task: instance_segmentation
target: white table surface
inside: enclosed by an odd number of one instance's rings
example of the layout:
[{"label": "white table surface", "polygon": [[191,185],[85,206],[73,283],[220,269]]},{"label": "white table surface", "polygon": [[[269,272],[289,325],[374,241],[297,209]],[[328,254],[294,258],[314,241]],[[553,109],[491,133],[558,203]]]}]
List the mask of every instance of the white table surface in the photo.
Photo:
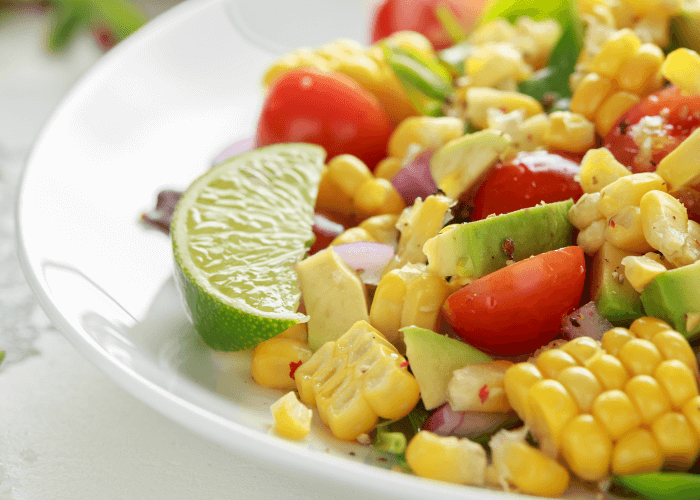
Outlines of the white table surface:
[{"label": "white table surface", "polygon": [[[24,278],[16,254],[13,213],[18,184],[26,156],[41,126],[71,86],[103,54],[87,35],[79,37],[62,56],[47,55],[42,46],[49,26],[49,18],[36,13],[25,13],[0,23],[0,345],[8,354],[0,369],[0,500],[207,499],[241,498],[272,499],[300,498],[317,499],[378,500],[379,496],[308,475],[269,466],[214,444],[170,421],[125,392],[79,354],[48,321]],[[177,0],[153,1],[142,3],[150,16],[172,6]]]}]

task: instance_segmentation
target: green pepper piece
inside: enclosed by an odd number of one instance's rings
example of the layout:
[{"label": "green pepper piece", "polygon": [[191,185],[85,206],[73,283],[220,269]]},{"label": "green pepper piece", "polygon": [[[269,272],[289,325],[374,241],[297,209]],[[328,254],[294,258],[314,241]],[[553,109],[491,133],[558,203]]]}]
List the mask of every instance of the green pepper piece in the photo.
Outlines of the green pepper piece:
[{"label": "green pepper piece", "polygon": [[615,476],[612,479],[612,484],[633,492],[648,500],[696,500],[700,498],[700,476],[688,473],[663,473],[659,472],[646,474]]}]

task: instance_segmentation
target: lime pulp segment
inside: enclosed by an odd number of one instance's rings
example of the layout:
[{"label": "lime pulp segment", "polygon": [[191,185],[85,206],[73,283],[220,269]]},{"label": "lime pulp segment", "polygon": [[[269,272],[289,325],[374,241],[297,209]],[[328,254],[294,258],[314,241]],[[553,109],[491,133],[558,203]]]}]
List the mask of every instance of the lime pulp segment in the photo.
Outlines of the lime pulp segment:
[{"label": "lime pulp segment", "polygon": [[257,149],[234,157],[206,172],[189,187],[180,200],[174,213],[171,229],[177,282],[195,327],[206,343],[214,349],[228,351],[249,348],[281,332],[290,326],[307,318],[297,311],[300,295],[294,266],[305,254],[313,238],[312,228],[315,202],[326,152],[320,147],[308,144],[280,144]]}]

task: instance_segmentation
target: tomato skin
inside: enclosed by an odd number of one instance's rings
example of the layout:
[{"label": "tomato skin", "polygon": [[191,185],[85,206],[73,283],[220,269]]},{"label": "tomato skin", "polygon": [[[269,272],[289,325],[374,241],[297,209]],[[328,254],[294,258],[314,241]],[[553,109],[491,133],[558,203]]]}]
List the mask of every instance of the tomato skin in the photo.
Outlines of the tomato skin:
[{"label": "tomato skin", "polygon": [[351,154],[361,159],[372,170],[386,155],[386,147],[393,128],[383,109],[375,97],[350,78],[340,73],[320,71],[310,68],[287,71],[273,83],[264,102],[257,128],[256,147],[285,142],[304,142],[317,144],[325,148],[329,159],[340,154]]},{"label": "tomato skin", "polygon": [[452,39],[444,30],[435,13],[435,9],[440,5],[445,5],[449,7],[465,28],[471,27],[486,0],[385,0],[379,7],[374,17],[372,29],[372,43],[388,37],[394,32],[403,31],[416,31],[427,37],[437,51],[453,45]]},{"label": "tomato skin", "polygon": [[543,201],[549,203],[566,200],[572,197],[576,202],[583,194],[580,184],[573,178],[580,170],[577,163],[560,155],[543,151],[519,153],[513,160],[495,167],[480,187],[474,199],[474,209],[470,216],[471,221],[484,219],[491,214],[500,214],[534,206]]},{"label": "tomato skin", "polygon": [[[604,147],[608,148],[618,161],[629,168],[635,173],[642,172],[654,171],[657,164],[700,125],[700,100],[695,96],[683,94],[677,87],[669,86],[645,98],[627,111],[605,137],[603,141]],[[639,146],[632,137],[632,129],[644,116],[660,116],[665,115],[664,108],[668,109],[665,126],[666,136],[663,143],[653,148],[653,153],[650,161],[636,158],[639,151]]]},{"label": "tomato skin", "polygon": [[442,309],[444,317],[456,333],[466,342],[473,346],[496,355],[509,357],[530,353],[548,342],[560,333],[562,317],[572,311],[579,305],[585,282],[585,258],[581,247],[571,246],[541,254],[506,267],[485,276],[463,287],[448,297]]}]

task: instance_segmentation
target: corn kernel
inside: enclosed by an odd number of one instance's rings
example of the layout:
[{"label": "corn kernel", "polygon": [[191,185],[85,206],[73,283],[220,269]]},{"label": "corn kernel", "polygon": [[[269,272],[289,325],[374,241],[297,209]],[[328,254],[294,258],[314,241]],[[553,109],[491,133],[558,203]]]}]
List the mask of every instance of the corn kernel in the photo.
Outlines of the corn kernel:
[{"label": "corn kernel", "polygon": [[638,36],[630,29],[625,28],[616,32],[605,42],[600,51],[594,58],[592,62],[592,70],[607,78],[614,79],[617,75],[623,64],[633,57],[640,47],[641,42]]},{"label": "corn kernel", "polygon": [[601,248],[605,241],[605,233],[608,225],[605,219],[601,219],[593,222],[587,227],[578,233],[576,242],[578,246],[581,246],[586,254],[592,256]]},{"label": "corn kernel", "polygon": [[407,118],[400,123],[391,135],[388,145],[388,156],[397,158],[404,159],[411,145],[417,144],[421,150],[430,149],[437,149],[451,140],[461,137],[464,133],[464,122],[460,118],[452,117],[441,117],[417,116]]},{"label": "corn kernel", "polygon": [[465,60],[465,74],[470,78],[472,86],[479,87],[493,87],[505,79],[513,79],[518,82],[528,78],[532,72],[532,68],[524,62],[522,54],[510,43],[497,43],[491,42],[474,48]]},{"label": "corn kernel", "polygon": [[665,360],[658,365],[654,374],[655,378],[666,391],[670,399],[673,409],[681,409],[691,399],[698,395],[698,389],[695,377],[693,371],[682,362],[678,360]]},{"label": "corn kernel", "polygon": [[[652,317],[646,316],[644,317],[638,318],[632,322],[629,329],[638,337],[647,340],[652,340],[656,334],[663,331],[672,330],[671,326],[663,320]],[[659,345],[654,342],[658,346]]]},{"label": "corn kernel", "polygon": [[294,339],[298,340],[304,343],[307,343],[308,333],[307,323],[298,323],[293,325],[286,330],[276,336],[278,337],[282,337]]},{"label": "corn kernel", "polygon": [[617,475],[638,474],[648,472],[655,472],[661,469],[664,462],[664,455],[658,443],[650,431],[642,428],[638,428],[632,430],[620,438],[614,445],[611,466],[612,473]]},{"label": "corn kernel", "polygon": [[352,155],[346,154],[340,155],[333,158],[328,162],[327,166],[330,175],[336,185],[348,196],[354,197],[362,184],[366,181],[372,179],[372,174],[362,160]]},{"label": "corn kernel", "polygon": [[540,441],[541,445],[545,451],[559,450],[560,439],[562,430],[569,420],[578,413],[577,405],[563,385],[555,380],[546,379],[534,383],[530,388],[528,395],[529,406],[528,417],[531,429]]},{"label": "corn kernel", "polygon": [[372,235],[365,229],[360,227],[353,227],[343,232],[337,236],[331,241],[330,246],[340,245],[342,244],[358,242],[374,242],[376,241]]},{"label": "corn kernel", "polygon": [[429,59],[434,59],[436,55],[431,42],[426,36],[418,32],[405,30],[392,33],[389,37],[386,38],[382,41],[392,47],[400,47],[406,49],[412,49],[420,53]]},{"label": "corn kernel", "polygon": [[700,395],[687,401],[683,408],[683,413],[686,418],[688,422],[694,430],[696,435],[700,437]]},{"label": "corn kernel", "polygon": [[632,93],[624,91],[618,91],[606,99],[601,105],[597,112],[595,119],[595,124],[596,132],[601,136],[606,136],[623,114],[640,101],[639,97]]},{"label": "corn kernel", "polygon": [[584,193],[570,209],[568,215],[569,220],[578,230],[583,230],[596,221],[604,218],[598,207],[598,204],[601,198],[601,192],[596,192],[594,193]]},{"label": "corn kernel", "polygon": [[261,386],[279,389],[293,389],[297,386],[291,375],[291,364],[308,361],[312,354],[306,343],[296,339],[277,336],[256,345],[251,358],[251,373],[255,382]]},{"label": "corn kernel", "polygon": [[653,248],[660,251],[666,259],[675,264],[682,255],[682,251],[688,232],[688,220],[686,208],[676,198],[662,191],[652,191],[645,194],[640,201],[640,212],[642,225],[645,238]]},{"label": "corn kernel", "polygon": [[438,332],[441,318],[441,309],[442,305],[452,291],[444,277],[431,273],[425,272],[408,284],[401,317],[401,326],[416,326]]},{"label": "corn kernel", "polygon": [[375,177],[390,180],[402,169],[403,165],[401,158],[387,157],[379,162],[376,167],[374,171]]},{"label": "corn kernel", "polygon": [[534,364],[530,363],[517,363],[509,368],[504,375],[504,384],[510,405],[523,420],[529,419],[529,402],[528,395],[530,387],[536,382],[543,379],[542,375]]},{"label": "corn kernel", "polygon": [[622,65],[616,79],[622,89],[637,95],[642,96],[650,81],[659,70],[664,60],[664,53],[658,46],[652,43],[643,43],[632,57]]},{"label": "corn kernel", "polygon": [[681,361],[687,366],[696,374],[698,373],[698,364],[694,353],[687,340],[679,333],[674,330],[670,329],[660,331],[654,334],[651,340],[665,359],[675,359]]},{"label": "corn kernel", "polygon": [[583,365],[589,359],[599,352],[601,348],[600,343],[589,337],[578,337],[568,342],[560,347],[561,350],[571,355],[579,363]]},{"label": "corn kernel", "polygon": [[588,73],[577,86],[570,103],[570,110],[583,116],[592,121],[596,117],[596,112],[601,105],[611,94],[614,89],[614,82],[608,78],[602,77],[596,73]]},{"label": "corn kernel", "polygon": [[617,327],[609,330],[604,334],[601,340],[603,347],[607,353],[617,357],[621,348],[629,341],[636,337],[629,329],[621,327]]},{"label": "corn kernel", "polygon": [[593,193],[598,192],[621,177],[631,175],[631,171],[617,161],[607,148],[590,149],[584,156],[581,162],[580,174],[582,190],[586,193]]},{"label": "corn kernel", "polygon": [[657,419],[651,426],[651,430],[655,438],[658,443],[665,458],[665,466],[676,469],[687,469],[696,461],[700,447],[700,440],[693,430],[689,422],[683,414],[674,412],[668,412]]},{"label": "corn kernel", "polygon": [[642,256],[628,256],[622,259],[621,263],[624,267],[624,275],[627,280],[638,293],[642,293],[645,287],[655,278],[661,274],[665,273],[667,269],[658,259],[651,256],[659,256],[650,252]]},{"label": "corn kernel", "polygon": [[406,449],[405,455],[407,463],[413,472],[420,477],[460,484],[483,485],[485,480],[487,460],[485,450],[480,445],[465,438],[449,437],[440,436],[428,431],[420,431],[412,438]]},{"label": "corn kernel", "polygon": [[598,481],[604,479],[607,475],[612,456],[612,443],[606,432],[591,415],[583,414],[572,419],[564,428],[562,434],[562,454],[568,465],[577,476],[586,481]]},{"label": "corn kernel", "polygon": [[561,495],[568,487],[570,479],[568,471],[555,460],[538,449],[533,447],[522,441],[518,441],[509,444],[506,449],[499,453],[499,468],[504,470],[508,481],[517,487],[522,493],[554,497]]},{"label": "corn kernel", "polygon": [[637,427],[641,422],[641,417],[627,394],[620,390],[612,390],[601,393],[594,401],[591,410],[592,414],[596,419],[605,429],[612,440],[616,440],[629,431]]},{"label": "corn kernel", "polygon": [[401,317],[404,305],[404,299],[406,295],[406,282],[399,270],[395,270],[384,275],[378,284],[370,310],[370,323],[385,335],[388,340],[393,342],[399,339],[399,330],[402,326]]},{"label": "corn kernel", "polygon": [[604,390],[623,389],[629,378],[627,370],[617,358],[607,353],[602,353],[594,356],[586,362],[586,368],[592,372],[600,382]]},{"label": "corn kernel", "polygon": [[292,439],[300,439],[306,436],[310,432],[312,416],[312,411],[299,402],[294,392],[290,391],[271,405],[271,410],[274,422],[274,429],[280,435]]},{"label": "corn kernel", "polygon": [[372,237],[374,241],[395,246],[398,238],[398,231],[396,228],[396,223],[400,215],[396,214],[382,214],[380,215],[373,216],[361,222],[358,227],[364,230]]},{"label": "corn kernel", "polygon": [[649,425],[657,418],[671,409],[670,402],[666,393],[659,383],[652,377],[648,375],[638,375],[629,380],[625,388],[625,392],[634,404],[640,415],[643,423]]},{"label": "corn kernel", "polygon": [[400,214],[405,207],[402,197],[388,180],[379,178],[370,178],[363,183],[356,192],[353,201],[353,208],[361,217],[365,218],[374,215],[389,213]]},{"label": "corn kernel", "polygon": [[539,355],[536,360],[536,365],[539,370],[545,377],[556,379],[559,373],[566,368],[577,366],[576,360],[570,355],[565,352],[558,349],[550,349]]},{"label": "corn kernel", "polygon": [[575,401],[580,411],[585,412],[590,411],[593,402],[598,395],[603,392],[601,384],[591,372],[585,368],[578,366],[572,366],[561,371],[556,378],[566,389]]},{"label": "corn kernel", "polygon": [[352,197],[346,194],[334,181],[327,167],[322,170],[318,194],[315,207],[316,211],[336,213],[347,216],[353,215],[353,202]]},{"label": "corn kernel", "polygon": [[637,338],[631,340],[621,347],[618,354],[620,360],[632,376],[644,374],[649,375],[653,374],[662,359],[661,355],[654,345],[649,341]]},{"label": "corn kernel", "polygon": [[679,48],[668,54],[661,68],[662,75],[680,89],[695,95],[700,94],[700,55],[696,52],[690,49],[684,48]]},{"label": "corn kernel", "polygon": [[595,129],[594,124],[581,115],[565,111],[555,111],[549,115],[550,121],[550,128],[545,135],[544,139],[547,145],[552,148],[574,153],[582,153],[592,148],[595,144]]},{"label": "corn kernel", "polygon": [[642,211],[640,207],[632,206],[626,206],[614,215],[609,218],[604,233],[605,240],[609,242],[617,248],[630,252],[644,253],[653,250],[652,245],[648,242],[644,228],[644,221],[642,217]]}]

